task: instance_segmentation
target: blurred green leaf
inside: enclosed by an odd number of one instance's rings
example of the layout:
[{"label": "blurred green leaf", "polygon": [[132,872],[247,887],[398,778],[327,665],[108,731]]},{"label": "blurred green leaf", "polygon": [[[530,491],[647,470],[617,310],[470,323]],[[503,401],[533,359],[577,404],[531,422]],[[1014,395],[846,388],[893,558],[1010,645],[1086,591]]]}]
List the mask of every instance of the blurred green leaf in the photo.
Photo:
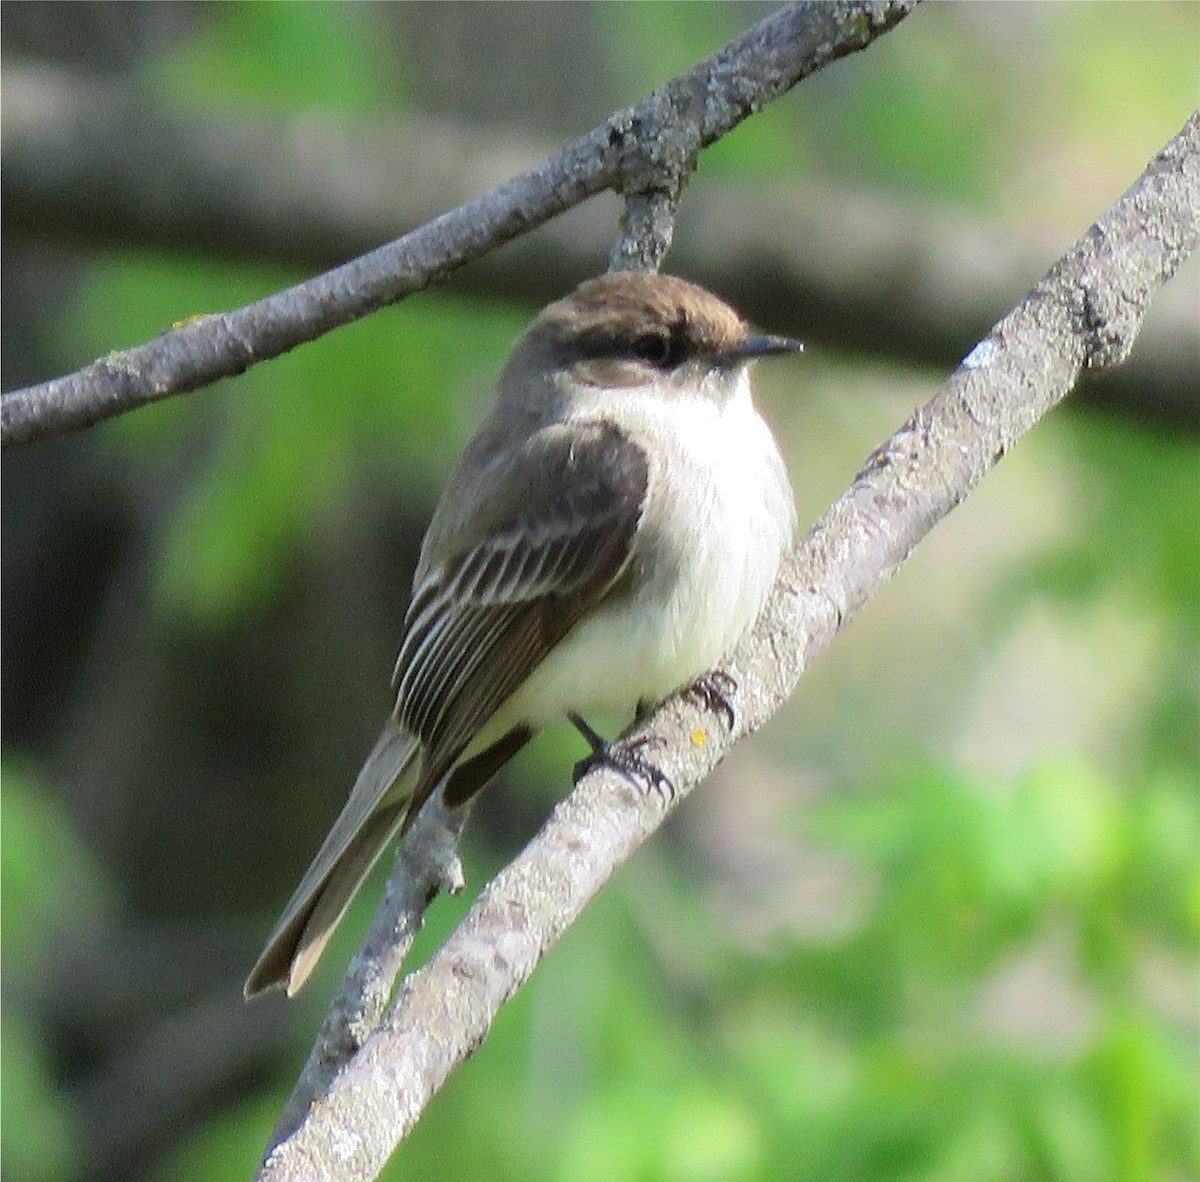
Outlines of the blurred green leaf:
[{"label": "blurred green leaf", "polygon": [[22,990],[34,981],[47,949],[69,931],[97,924],[114,901],[102,874],[65,812],[53,801],[33,769],[6,754],[0,784],[0,848],[0,897],[4,898],[0,943],[6,980],[4,1017],[0,1027],[0,1075],[4,1121],[2,1169],[5,1176],[40,1182],[65,1182],[81,1171],[80,1135],[70,1103],[56,1088],[54,1055],[43,1034],[14,1000],[14,984],[19,978]]},{"label": "blurred green leaf", "polygon": [[[4,1122],[0,1168],[5,1177],[30,1182],[68,1182],[80,1174],[83,1158],[80,1152],[80,1136],[69,1104],[51,1082],[54,1076],[49,1049],[7,1003],[0,1029],[0,1104],[3,1108]],[[6,917],[11,914],[12,902],[6,898]]]},{"label": "blurred green leaf", "polygon": [[386,40],[377,33],[372,5],[353,5],[315,0],[304,3],[269,3],[241,0],[206,8],[204,31],[167,56],[152,60],[148,73],[149,84],[165,97],[187,105],[251,103],[280,112],[319,110],[348,114],[372,113],[397,99],[396,60],[386,53]]},{"label": "blurred green leaf", "polygon": [[1163,661],[1154,682],[1155,697],[1145,718],[1142,744],[1125,752],[1127,770],[1138,775],[1153,775],[1157,768],[1172,767],[1194,779],[1200,766],[1200,598],[1200,488],[1200,444],[1193,438],[1090,416],[1085,419],[1065,417],[1045,426],[1078,458],[1081,495],[1075,498],[1078,520],[1069,540],[1028,562],[997,595],[998,619],[1006,624],[1033,598],[1044,597],[1065,605],[1092,604],[1117,597],[1163,631]]},{"label": "blurred green leaf", "polygon": [[0,784],[0,811],[4,815],[0,835],[0,893],[4,901],[4,922],[0,932],[0,947],[9,967],[28,973],[50,939],[56,938],[64,929],[94,924],[114,903],[108,884],[65,811],[50,796],[32,769],[6,754]]},{"label": "blurred green leaf", "polygon": [[151,1176],[161,1182],[244,1182],[261,1156],[279,1114],[282,1097],[260,1095],[209,1121],[184,1146],[169,1154]]},{"label": "blurred green leaf", "polygon": [[1200,1171],[1200,1127],[1197,1123],[1196,1046],[1194,1034],[1183,1038],[1168,1038],[1160,1024],[1127,1009],[1115,1012],[1090,1056],[1085,1060],[1083,1078],[1087,1096],[1100,1113],[1113,1147],[1112,1172],[1120,1182],[1154,1182],[1163,1177],[1195,1177]]}]

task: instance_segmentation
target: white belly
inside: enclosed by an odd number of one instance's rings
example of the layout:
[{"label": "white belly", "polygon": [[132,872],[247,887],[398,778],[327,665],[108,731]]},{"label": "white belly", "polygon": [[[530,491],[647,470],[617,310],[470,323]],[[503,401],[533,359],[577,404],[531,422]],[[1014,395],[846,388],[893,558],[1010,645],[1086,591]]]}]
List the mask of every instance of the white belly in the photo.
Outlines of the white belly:
[{"label": "white belly", "polygon": [[[632,709],[640,699],[657,700],[718,665],[757,618],[795,528],[794,506],[784,467],[768,428],[752,406],[747,378],[723,407],[709,399],[691,399],[680,431],[678,415],[671,415],[670,452],[654,449],[648,507],[636,545],[630,589],[607,599],[554,649],[500,713],[508,720],[522,719],[538,727],[562,719],[565,710]],[[675,505],[671,548],[665,551],[654,538],[655,500]],[[681,407],[638,403],[632,420],[653,429],[649,418]]]}]

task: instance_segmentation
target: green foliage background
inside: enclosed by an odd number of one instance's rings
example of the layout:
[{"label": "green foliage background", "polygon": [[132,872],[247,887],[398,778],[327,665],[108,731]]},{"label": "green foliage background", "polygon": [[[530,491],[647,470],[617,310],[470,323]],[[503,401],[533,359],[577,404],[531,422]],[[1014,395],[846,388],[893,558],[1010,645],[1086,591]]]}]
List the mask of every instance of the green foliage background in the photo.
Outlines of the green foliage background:
[{"label": "green foliage background", "polygon": [[[1042,427],[831,653],[785,713],[709,790],[730,797],[757,775],[780,783],[767,826],[792,860],[834,867],[834,901],[818,923],[789,921],[785,874],[774,899],[773,863],[740,867],[773,917],[751,933],[722,889],[707,829],[684,822],[619,875],[505,1011],[483,1049],[457,1073],[388,1170],[387,1178],[874,1182],[1161,1182],[1197,1177],[1197,974],[1200,724],[1200,451],[1195,437],[1067,410]],[[804,185],[805,177],[890,190],[1015,225],[1039,224],[1066,244],[1125,187],[1197,100],[1196,5],[1021,5],[1020,38],[997,7],[985,19],[948,5],[921,12],[870,52],[814,79],[706,154],[697,181]],[[109,462],[157,477],[183,468],[153,553],[156,612],[168,623],[215,635],[266,611],[307,546],[336,523],[364,470],[393,483],[386,495],[429,499],[475,420],[490,377],[530,311],[429,292],[211,390],[115,421],[100,432]],[[145,65],[145,86],[184,111],[250,104],[277,111],[382,116],[403,105],[404,76],[372,31],[370,6],[238,3],[220,6],[205,36]],[[7,750],[4,781],[4,962],[26,966],[114,901],[115,888],[25,753]],[[146,339],[185,316],[239,305],[302,277],[273,268],[133,252],[98,254],[61,330],[62,352],[82,359]],[[789,453],[806,520],[838,492],[863,457],[942,376],[879,371],[849,358],[814,357],[802,405],[777,374],[764,399]],[[1013,661],[1053,680],[1054,652],[1041,667],[1014,658],[1026,629],[1063,631],[1062,665],[1120,696],[1100,719],[999,769],[972,755],[970,699]],[[3,1026],[4,1169],[12,1178],[69,1180],[83,1173],[89,1150],[40,1031],[9,1010]],[[189,1131],[146,1176],[185,1182],[246,1178],[287,1091],[330,983],[325,974],[292,1013],[293,1053],[256,1087],[236,1089],[216,1117]],[[706,3],[596,6],[613,82],[628,101],[710,51],[744,24],[744,10]],[[518,772],[560,793],[571,748],[553,739]],[[471,881],[481,883],[504,852],[478,839],[469,853]],[[467,901],[440,900],[423,941],[433,947]],[[372,902],[362,898],[328,959],[341,963]],[[1013,531],[993,555],[984,534],[999,520]],[[1011,542],[1050,505],[1054,523]],[[1041,191],[1035,182],[1058,163],[1066,179]],[[929,599],[951,587],[949,611]]]}]

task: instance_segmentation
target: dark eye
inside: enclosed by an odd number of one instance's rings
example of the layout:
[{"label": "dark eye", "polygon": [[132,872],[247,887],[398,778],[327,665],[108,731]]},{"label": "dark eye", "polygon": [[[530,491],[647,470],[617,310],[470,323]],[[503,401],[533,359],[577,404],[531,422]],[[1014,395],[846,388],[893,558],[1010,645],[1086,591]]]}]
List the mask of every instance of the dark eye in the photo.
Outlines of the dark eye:
[{"label": "dark eye", "polygon": [[671,356],[671,342],[666,336],[654,333],[646,333],[635,338],[632,345],[632,353],[639,359],[657,366],[665,364]]}]

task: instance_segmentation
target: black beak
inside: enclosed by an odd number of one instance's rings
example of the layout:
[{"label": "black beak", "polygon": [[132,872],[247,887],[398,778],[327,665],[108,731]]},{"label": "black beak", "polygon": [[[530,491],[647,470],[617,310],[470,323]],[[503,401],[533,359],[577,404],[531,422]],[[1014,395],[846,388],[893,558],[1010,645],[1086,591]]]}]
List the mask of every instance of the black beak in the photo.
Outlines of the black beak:
[{"label": "black beak", "polygon": [[757,335],[748,335],[741,343],[723,351],[720,359],[727,364],[753,360],[772,355],[803,352],[804,346],[801,341],[779,336]]}]

